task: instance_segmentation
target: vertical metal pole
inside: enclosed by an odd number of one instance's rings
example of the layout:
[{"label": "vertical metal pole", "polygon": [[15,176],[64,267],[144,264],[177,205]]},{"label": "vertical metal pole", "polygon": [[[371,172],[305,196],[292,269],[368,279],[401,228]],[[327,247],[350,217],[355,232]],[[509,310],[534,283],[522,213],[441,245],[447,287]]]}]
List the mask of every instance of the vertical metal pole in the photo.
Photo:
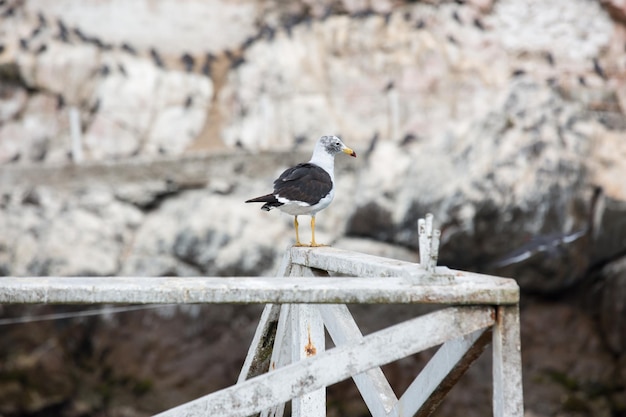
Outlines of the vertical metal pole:
[{"label": "vertical metal pole", "polygon": [[437,263],[438,257],[440,237],[440,230],[436,229],[433,229],[433,216],[431,213],[427,213],[424,219],[418,219],[418,229],[420,264],[426,271],[434,272]]},{"label": "vertical metal pole", "polygon": [[420,264],[423,268],[428,269],[428,261],[430,258],[430,243],[428,238],[426,226],[425,219],[420,218],[418,221],[418,228],[419,248]]},{"label": "vertical metal pole", "polygon": [[493,417],[523,417],[523,398],[520,331],[519,308],[517,304],[509,306],[496,306],[496,323],[493,330]]},{"label": "vertical metal pole", "polygon": [[[292,345],[292,364],[316,355],[325,349],[325,341],[323,323],[319,311],[315,305],[305,304],[291,305],[292,310],[291,313],[293,336],[296,339]],[[322,417],[326,416],[326,388],[321,389],[299,397],[292,400],[292,417]]]},{"label": "vertical metal pole", "polygon": [[[301,360],[317,355],[325,350],[325,337],[323,321],[317,306],[309,304],[295,304],[291,306],[290,312],[292,335],[292,348],[291,363],[295,363]],[[292,400],[292,417],[326,417],[326,389],[323,388]],[[292,277],[310,277],[314,275],[310,268],[294,264],[290,273]]]}]

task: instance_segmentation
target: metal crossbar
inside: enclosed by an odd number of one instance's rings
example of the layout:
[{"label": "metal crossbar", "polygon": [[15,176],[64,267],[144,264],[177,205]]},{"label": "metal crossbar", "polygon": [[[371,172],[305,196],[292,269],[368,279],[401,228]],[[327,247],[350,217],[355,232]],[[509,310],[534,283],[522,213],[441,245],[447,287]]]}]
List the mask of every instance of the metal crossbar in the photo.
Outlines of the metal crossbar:
[{"label": "metal crossbar", "polygon": [[[275,392],[263,392],[268,405],[264,410],[259,406],[253,411],[245,407],[241,414],[232,411],[227,415],[242,416],[261,411],[261,416],[283,416],[285,396],[292,400],[292,416],[325,417],[325,387],[351,376],[373,417],[428,416],[434,411],[451,388],[479,356],[489,342],[493,340],[494,416],[523,416],[519,332],[519,290],[514,280],[468,273],[432,266],[432,272],[424,275],[424,269],[419,265],[333,249],[311,249],[293,248],[287,252],[280,273],[296,279],[297,285],[315,276],[318,281],[335,281],[328,274],[354,274],[366,269],[371,276],[360,280],[380,282],[379,297],[384,295],[388,284],[396,280],[385,276],[401,271],[407,285],[403,303],[430,303],[453,304],[457,306],[416,318],[364,337],[344,304],[295,305],[269,305],[265,309],[238,381],[232,392],[239,398],[247,395],[243,390],[251,380],[259,386],[270,387],[268,375],[281,375],[285,378]],[[440,344],[441,348],[398,400],[379,367],[384,364]],[[307,374],[307,380],[322,383],[302,388],[302,375],[294,373],[293,364],[304,365],[308,360],[322,365]],[[222,412],[211,407],[217,398],[210,395],[188,404],[192,409]],[[344,361],[329,354],[341,348],[351,351],[351,359],[372,360],[362,369],[353,361]],[[327,352],[319,353],[325,328],[336,346]],[[171,410],[161,416],[179,416],[183,408]],[[376,344],[375,339],[383,334],[387,342],[384,347]],[[387,333],[391,329],[398,330],[397,340],[391,340]],[[482,287],[480,291],[472,291],[466,286],[471,284]]]},{"label": "metal crossbar", "polygon": [[[430,248],[421,265],[330,248],[289,248],[285,255],[277,278],[159,278],[155,277],[67,278],[57,277],[3,278],[0,287],[0,303],[266,303],[266,306],[236,384],[161,413],[160,417],[197,416],[215,416],[230,417],[255,415],[279,417],[283,415],[285,402],[292,400],[292,416],[325,417],[325,387],[352,377],[373,417],[429,416],[490,341],[493,345],[493,412],[496,417],[523,417],[519,317],[519,289],[514,280],[452,270],[436,266],[437,248],[432,242],[439,236],[423,226],[430,238],[423,240]],[[453,305],[363,336],[347,308],[346,303],[382,303],[405,304],[423,303]],[[438,345],[439,349],[399,399],[381,371],[380,366]],[[324,330],[327,330],[336,347],[326,350]],[[329,276],[338,274],[354,276],[350,278]]]}]

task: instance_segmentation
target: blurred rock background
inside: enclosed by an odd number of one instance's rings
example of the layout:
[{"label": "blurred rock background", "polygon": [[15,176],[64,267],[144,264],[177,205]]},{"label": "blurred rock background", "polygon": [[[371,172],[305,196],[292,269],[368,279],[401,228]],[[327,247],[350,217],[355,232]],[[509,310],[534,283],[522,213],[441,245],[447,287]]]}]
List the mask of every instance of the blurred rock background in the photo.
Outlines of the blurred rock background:
[{"label": "blurred rock background", "polygon": [[[307,159],[320,134],[337,134],[360,155],[357,160],[337,157],[337,195],[333,205],[318,216],[319,240],[341,248],[416,261],[416,220],[431,211],[443,232],[440,265],[517,278],[522,290],[522,338],[526,416],[626,416],[626,3],[619,0],[291,0],[84,1],[0,0],[0,275],[199,276],[273,275],[283,251],[294,240],[290,216],[263,212],[242,201],[270,190],[272,180],[287,166]],[[259,306],[182,306],[93,317],[3,326],[0,346],[0,416],[145,416],[234,383],[261,310]],[[437,416],[490,416],[490,362],[485,354],[443,403]],[[367,332],[420,312],[420,307],[356,306],[352,307]],[[329,416],[369,415],[350,382],[330,387]],[[400,394],[429,356],[427,352],[384,367]],[[0,306],[3,318],[82,309],[75,306]]]}]

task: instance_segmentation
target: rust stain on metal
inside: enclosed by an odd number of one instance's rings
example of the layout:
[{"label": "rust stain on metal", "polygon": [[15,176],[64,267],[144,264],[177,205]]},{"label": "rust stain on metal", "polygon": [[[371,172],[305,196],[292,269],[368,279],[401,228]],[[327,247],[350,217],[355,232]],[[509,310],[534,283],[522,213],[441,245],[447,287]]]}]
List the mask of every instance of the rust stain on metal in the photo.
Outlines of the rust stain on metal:
[{"label": "rust stain on metal", "polygon": [[494,320],[494,321],[497,326],[501,326],[503,325],[502,321],[503,319],[502,315],[503,316],[500,306],[496,306],[494,309],[493,315],[495,315]]},{"label": "rust stain on metal", "polygon": [[315,346],[312,341],[311,334],[311,330],[309,325],[308,330],[308,343],[304,346],[306,356],[308,357],[316,355],[317,351],[316,347]]}]

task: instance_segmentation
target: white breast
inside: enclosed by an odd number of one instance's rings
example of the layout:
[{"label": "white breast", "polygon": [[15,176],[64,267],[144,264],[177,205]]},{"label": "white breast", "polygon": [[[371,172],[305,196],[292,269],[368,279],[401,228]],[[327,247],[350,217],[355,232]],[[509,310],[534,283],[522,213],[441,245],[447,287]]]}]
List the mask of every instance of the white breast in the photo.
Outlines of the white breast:
[{"label": "white breast", "polygon": [[277,207],[281,211],[291,215],[313,215],[329,206],[332,201],[334,197],[334,186],[328,194],[324,197],[316,204],[312,205],[302,202],[295,202],[280,198],[281,197],[276,198],[284,205]]}]

